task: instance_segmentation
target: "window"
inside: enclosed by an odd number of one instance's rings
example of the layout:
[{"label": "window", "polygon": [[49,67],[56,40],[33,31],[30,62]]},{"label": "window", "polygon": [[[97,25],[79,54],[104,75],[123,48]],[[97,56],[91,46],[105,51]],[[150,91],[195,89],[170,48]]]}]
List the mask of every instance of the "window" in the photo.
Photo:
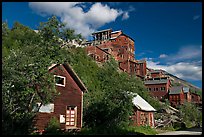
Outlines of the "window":
[{"label": "window", "polygon": [[149,88],[149,91],[151,91],[151,88]]},{"label": "window", "polygon": [[124,55],[122,54],[121,53],[121,58],[124,59]]},{"label": "window", "polygon": [[77,118],[77,107],[75,106],[67,106],[66,115],[66,126],[67,128],[71,127],[76,126]]},{"label": "window", "polygon": [[[39,110],[39,112],[48,113],[54,112],[54,104],[53,103],[49,103],[51,104],[42,105]],[[35,104],[38,106],[35,106],[34,111],[38,110],[37,109],[40,105],[40,103]]]},{"label": "window", "polygon": [[158,88],[156,88],[156,91],[158,91]]},{"label": "window", "polygon": [[161,87],[161,91],[164,91],[165,89],[165,87]]},{"label": "window", "polygon": [[57,86],[61,86],[65,87],[65,77],[61,76],[54,75],[55,79],[55,82]]}]

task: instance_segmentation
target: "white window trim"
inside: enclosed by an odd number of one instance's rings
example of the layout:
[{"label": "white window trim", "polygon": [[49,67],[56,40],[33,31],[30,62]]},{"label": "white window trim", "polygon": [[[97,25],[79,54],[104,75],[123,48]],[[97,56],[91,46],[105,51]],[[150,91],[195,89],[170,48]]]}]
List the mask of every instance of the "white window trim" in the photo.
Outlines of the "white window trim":
[{"label": "white window trim", "polygon": [[54,79],[56,77],[63,78],[64,80],[64,85],[55,83],[55,85],[65,87],[66,81],[66,77],[57,75],[54,75]]}]

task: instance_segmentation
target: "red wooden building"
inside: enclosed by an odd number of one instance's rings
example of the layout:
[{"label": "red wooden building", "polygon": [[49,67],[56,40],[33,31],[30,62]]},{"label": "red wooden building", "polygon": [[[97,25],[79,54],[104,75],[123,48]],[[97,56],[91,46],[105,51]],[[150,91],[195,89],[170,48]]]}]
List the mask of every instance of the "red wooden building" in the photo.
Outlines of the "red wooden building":
[{"label": "red wooden building", "polygon": [[184,103],[185,99],[184,90],[183,92],[183,87],[181,86],[175,86],[173,87],[172,87],[169,93],[169,101],[171,105],[171,106],[176,107],[177,107],[182,104]]},{"label": "red wooden building", "polygon": [[134,110],[132,117],[131,115],[131,119],[132,121],[134,126],[146,126],[155,127],[154,114],[154,113],[156,110],[147,102],[141,97],[138,94],[137,96],[133,98]]},{"label": "red wooden building", "polygon": [[159,99],[160,100],[165,99],[167,98],[168,100],[168,93],[171,87],[171,83],[169,79],[167,78],[169,77],[165,77],[161,78],[149,78],[149,79],[144,81],[144,83],[148,90],[152,96]]},{"label": "red wooden building", "polygon": [[41,106],[41,107],[35,118],[35,125],[37,129],[43,131],[52,117],[56,117],[58,120],[60,124],[61,129],[80,129],[82,126],[82,121],[83,99],[83,95],[87,90],[86,88],[80,79],[70,66],[67,64],[59,64],[53,66],[49,68],[49,72],[52,73],[55,79],[56,84],[56,88],[59,94],[60,95],[56,97],[52,103],[45,105]]},{"label": "red wooden building", "polygon": [[151,95],[156,98],[160,100],[164,99],[168,99],[168,93],[171,87],[171,82],[168,76],[166,76],[162,70],[159,70],[147,69],[148,71],[147,70],[147,75],[146,75],[144,83]]},{"label": "red wooden building", "polygon": [[[106,54],[109,53],[119,64],[119,68],[123,71],[126,72],[131,75],[136,75],[142,78],[144,78],[146,74],[146,62],[145,60],[143,61],[136,60],[135,57],[134,40],[130,37],[125,34],[120,30],[121,31],[112,31],[112,29],[106,29],[108,30],[103,30],[95,32],[92,34],[94,38],[94,40],[86,43],[86,50],[87,54],[91,56],[96,57],[95,60],[101,62],[105,62],[107,59]],[[106,51],[107,53],[102,53],[102,51]]]}]

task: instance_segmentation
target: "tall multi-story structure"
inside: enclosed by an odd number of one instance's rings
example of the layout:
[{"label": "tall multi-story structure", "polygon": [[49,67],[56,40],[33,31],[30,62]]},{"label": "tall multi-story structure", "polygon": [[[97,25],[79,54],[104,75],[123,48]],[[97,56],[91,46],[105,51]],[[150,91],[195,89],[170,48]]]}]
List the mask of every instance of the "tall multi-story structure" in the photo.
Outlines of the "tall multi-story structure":
[{"label": "tall multi-story structure", "polygon": [[[112,31],[112,29],[105,29],[107,30],[103,30],[92,33],[93,39],[94,37],[93,41],[88,41],[90,42],[85,43],[86,47],[86,51],[88,55],[92,57],[97,61],[101,62],[105,62],[105,61],[110,58],[107,56],[112,55],[115,60],[119,62],[119,67],[122,71],[126,72],[131,75],[135,75],[143,79],[145,78],[146,72],[146,61],[144,60],[137,60],[135,59],[135,55],[134,40],[130,37],[122,32],[121,30],[117,31]],[[101,52],[104,51],[104,53]]]}]

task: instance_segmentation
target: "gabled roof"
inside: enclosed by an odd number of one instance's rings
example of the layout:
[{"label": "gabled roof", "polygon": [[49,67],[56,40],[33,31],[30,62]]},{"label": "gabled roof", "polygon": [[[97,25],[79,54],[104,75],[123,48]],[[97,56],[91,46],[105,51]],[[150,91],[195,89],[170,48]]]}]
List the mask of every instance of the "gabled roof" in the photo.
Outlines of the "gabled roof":
[{"label": "gabled roof", "polygon": [[137,107],[137,109],[145,111],[156,111],[152,106],[141,97],[138,95],[132,98],[134,99],[132,100],[133,104]]},{"label": "gabled roof", "polygon": [[66,63],[64,64],[55,64],[50,67],[49,66],[49,70],[51,70],[56,67],[60,65],[63,65],[64,67],[70,75],[74,80],[79,87],[83,92],[88,91],[84,84],[83,83],[78,76],[74,71],[70,65]]},{"label": "gabled roof", "polygon": [[169,94],[180,94],[182,90],[183,87],[181,86],[175,86],[171,88]]}]

